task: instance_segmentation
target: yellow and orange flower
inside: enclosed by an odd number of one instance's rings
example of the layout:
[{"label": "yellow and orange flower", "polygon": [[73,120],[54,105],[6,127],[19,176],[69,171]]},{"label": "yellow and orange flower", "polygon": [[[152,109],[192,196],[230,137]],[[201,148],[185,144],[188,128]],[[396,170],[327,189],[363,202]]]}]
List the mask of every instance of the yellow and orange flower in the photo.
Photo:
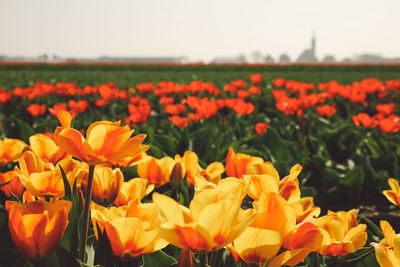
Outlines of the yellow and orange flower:
[{"label": "yellow and orange flower", "polygon": [[233,177],[242,178],[243,175],[246,174],[248,167],[252,165],[253,164],[260,164],[265,163],[263,159],[259,157],[256,157],[241,153],[235,153],[232,147],[230,147],[226,158],[226,164],[225,169],[228,176]]},{"label": "yellow and orange flower", "polygon": [[264,265],[268,260],[268,266],[295,265],[302,261],[310,252],[316,251],[320,248],[323,236],[319,227],[311,222],[296,225],[296,215],[294,210],[288,202],[277,193],[265,191],[260,194],[258,201],[253,202],[254,210],[250,211],[258,213],[250,225],[228,248],[234,257],[239,261],[249,264],[251,263]]},{"label": "yellow and orange flower", "polygon": [[379,243],[372,242],[371,244],[375,247],[375,252],[376,258],[381,267],[391,267],[400,266],[400,234],[396,234],[390,224],[386,221],[380,221],[380,226],[383,233],[384,237]]},{"label": "yellow and orange flower", "polygon": [[126,205],[132,200],[139,200],[139,201],[146,195],[153,191],[154,187],[154,185],[148,185],[148,183],[147,179],[139,178],[134,178],[130,180],[122,183],[119,193],[116,199],[113,203],[114,205],[119,206]]},{"label": "yellow and orange flower", "polygon": [[[160,238],[160,234],[159,230],[160,220],[157,215],[158,211],[158,207],[153,203],[142,204],[137,200],[131,202],[126,206],[106,208],[92,203],[92,217],[93,225],[98,225],[101,231],[105,230],[109,239],[112,248],[113,254],[121,258],[134,258],[144,254],[148,254],[165,247],[168,243]],[[96,228],[95,233],[98,234]]]},{"label": "yellow and orange flower", "polygon": [[[57,197],[62,198],[65,193],[64,183],[59,166],[63,168],[66,173],[70,173],[74,168],[76,161],[69,159],[60,160],[55,167],[52,163],[42,161],[36,154],[31,151],[25,151],[19,159],[19,167],[18,174],[22,184],[31,195],[35,197]],[[75,176],[67,175],[67,179],[69,178],[70,187],[74,182]]]},{"label": "yellow and orange flower", "polygon": [[315,223],[320,226],[324,235],[324,238],[322,246],[319,252],[324,255],[337,256],[344,256],[357,250],[363,247],[367,240],[367,234],[366,230],[367,226],[364,224],[357,224],[356,215],[356,210],[353,209],[347,212],[343,211],[336,212],[328,211],[328,214],[315,220]]},{"label": "yellow and orange flower", "polygon": [[394,204],[398,206],[400,206],[400,188],[399,184],[395,179],[391,178],[389,179],[388,180],[389,185],[391,188],[391,190],[384,190],[383,193],[388,200]]},{"label": "yellow and orange flower", "polygon": [[116,198],[120,190],[121,185],[124,179],[123,175],[120,169],[112,169],[106,166],[99,165],[95,167],[94,172],[92,195],[94,200],[104,203],[112,203]]},{"label": "yellow and orange flower", "polygon": [[43,160],[55,164],[60,160],[64,158],[68,157],[68,154],[61,149],[61,148],[57,146],[54,140],[50,137],[46,135],[42,134],[39,133],[34,135],[29,138],[30,146],[33,152],[37,155]]},{"label": "yellow and orange flower", "polygon": [[13,162],[19,159],[24,150],[27,146],[24,142],[18,139],[14,139],[6,138],[2,140],[0,140],[0,166],[3,166]]},{"label": "yellow and orange flower", "polygon": [[57,127],[54,133],[56,144],[68,153],[86,162],[91,165],[95,165],[101,163],[109,163],[113,165],[119,165],[115,162],[128,158],[134,158],[146,151],[149,147],[141,144],[146,135],[142,134],[132,137],[134,130],[129,128],[129,126],[120,127],[120,121],[116,122],[100,121],[92,123],[88,128],[86,134],[86,138],[78,131],[70,127],[72,119],[70,114],[65,111],[60,111],[57,115],[62,127]]},{"label": "yellow and orange flower", "polygon": [[1,187],[0,188],[5,194],[8,198],[12,198],[10,192],[14,194],[15,196],[20,197],[25,189],[21,182],[19,178],[18,172],[15,168],[14,170],[12,170],[2,174],[0,172],[0,184],[3,183],[9,182],[9,183]]},{"label": "yellow and orange flower", "polygon": [[72,205],[71,202],[63,200],[56,200],[52,202],[47,202],[43,200],[39,200],[25,204],[21,204],[17,202],[7,201],[6,204],[6,208],[9,215],[9,227],[12,239],[16,247],[23,255],[34,259],[41,258],[46,256],[56,249],[64,233],[68,223],[68,215]]},{"label": "yellow and orange flower", "polygon": [[173,245],[183,249],[201,252],[206,252],[219,249],[229,244],[243,232],[253,219],[254,215],[247,216],[246,212],[241,209],[242,198],[245,194],[244,192],[239,199],[231,194],[227,193],[220,193],[224,190],[215,188],[217,189],[209,189],[196,193],[188,208],[181,205],[169,197],[158,193],[153,193],[153,200],[160,208],[160,215],[163,221],[161,225],[161,237]]},{"label": "yellow and orange flower", "polygon": [[194,186],[195,184],[194,178],[196,175],[200,175],[204,177],[208,181],[217,184],[225,170],[223,164],[219,162],[214,162],[208,165],[206,169],[201,168],[197,154],[194,152],[186,151],[182,157],[182,161],[185,167],[187,174],[186,172],[187,181],[189,186]]},{"label": "yellow and orange flower", "polygon": [[[172,180],[178,180],[184,178],[184,169],[180,161],[180,158],[178,157],[174,159],[170,157],[164,157],[160,159],[156,159],[156,158],[149,156],[139,162],[137,169],[140,178],[148,179],[147,180],[149,184],[154,184],[158,186],[164,185]],[[172,172],[177,164],[180,166],[178,174]],[[180,177],[170,177],[174,175]]]}]

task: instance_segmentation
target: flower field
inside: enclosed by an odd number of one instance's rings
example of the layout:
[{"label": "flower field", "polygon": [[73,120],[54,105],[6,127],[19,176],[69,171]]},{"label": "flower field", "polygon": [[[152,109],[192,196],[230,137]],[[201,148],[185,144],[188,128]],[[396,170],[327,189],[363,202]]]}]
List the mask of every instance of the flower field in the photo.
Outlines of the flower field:
[{"label": "flower field", "polygon": [[400,120],[399,115],[400,71],[398,66],[314,66],[199,66],[150,66],[0,65],[0,201],[0,229],[3,239],[0,246],[0,261],[19,266],[170,266],[397,266],[400,262],[398,243],[399,219],[382,215],[377,221],[359,212],[361,206],[393,207],[400,205],[400,188],[396,179],[400,178]]}]

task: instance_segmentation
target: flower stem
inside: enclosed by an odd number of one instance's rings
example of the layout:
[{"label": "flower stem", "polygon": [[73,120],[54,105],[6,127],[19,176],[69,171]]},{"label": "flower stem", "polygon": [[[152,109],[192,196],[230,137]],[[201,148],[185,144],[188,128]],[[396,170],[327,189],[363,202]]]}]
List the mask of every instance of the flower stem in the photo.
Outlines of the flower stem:
[{"label": "flower stem", "polygon": [[95,165],[89,165],[89,169],[88,180],[85,199],[84,213],[83,222],[82,234],[81,238],[80,253],[80,260],[85,263],[85,258],[86,254],[85,252],[86,248],[86,244],[88,233],[89,220],[90,206],[92,194],[92,187],[94,172]]},{"label": "flower stem", "polygon": [[206,260],[207,254],[205,253],[200,253],[199,255],[200,263],[200,267],[206,267]]}]

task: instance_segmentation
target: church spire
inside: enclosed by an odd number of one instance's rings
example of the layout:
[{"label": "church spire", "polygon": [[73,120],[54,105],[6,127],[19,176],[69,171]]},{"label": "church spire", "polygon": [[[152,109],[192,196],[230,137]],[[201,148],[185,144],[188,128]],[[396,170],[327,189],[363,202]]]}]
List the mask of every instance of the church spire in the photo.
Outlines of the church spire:
[{"label": "church spire", "polygon": [[315,33],[313,30],[311,45],[311,53],[315,56],[316,41],[315,40]]}]

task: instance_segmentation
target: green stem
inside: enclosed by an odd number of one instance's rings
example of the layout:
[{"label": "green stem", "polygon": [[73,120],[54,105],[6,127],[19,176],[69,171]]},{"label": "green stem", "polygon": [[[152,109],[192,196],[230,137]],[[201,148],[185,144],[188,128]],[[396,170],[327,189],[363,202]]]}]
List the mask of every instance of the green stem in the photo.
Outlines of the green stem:
[{"label": "green stem", "polygon": [[211,255],[210,264],[211,267],[214,267],[216,262],[216,258],[217,250],[213,250]]},{"label": "green stem", "polygon": [[85,258],[86,254],[85,252],[86,248],[86,244],[88,233],[89,220],[90,206],[92,194],[92,188],[93,180],[95,165],[89,165],[88,183],[87,186],[85,200],[83,223],[81,242],[80,249],[80,260],[85,263]]},{"label": "green stem", "polygon": [[206,253],[200,253],[199,255],[200,263],[200,267],[206,267]]}]

